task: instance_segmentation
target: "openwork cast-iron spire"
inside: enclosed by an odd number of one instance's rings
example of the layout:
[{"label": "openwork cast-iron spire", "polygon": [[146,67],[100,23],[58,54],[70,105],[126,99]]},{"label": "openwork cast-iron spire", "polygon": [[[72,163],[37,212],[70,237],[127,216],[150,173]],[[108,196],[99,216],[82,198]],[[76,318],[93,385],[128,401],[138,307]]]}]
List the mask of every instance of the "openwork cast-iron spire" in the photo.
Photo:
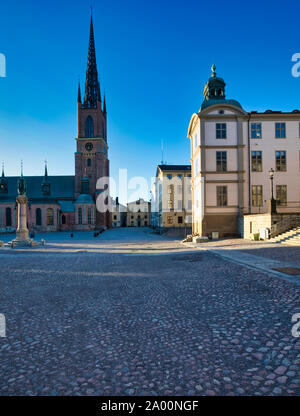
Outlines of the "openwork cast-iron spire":
[{"label": "openwork cast-iron spire", "polygon": [[96,62],[95,46],[93,26],[93,21],[91,15],[90,34],[89,43],[88,60],[86,76],[85,93],[83,106],[86,108],[97,108],[97,101],[101,101],[100,86],[98,79],[98,76]]}]

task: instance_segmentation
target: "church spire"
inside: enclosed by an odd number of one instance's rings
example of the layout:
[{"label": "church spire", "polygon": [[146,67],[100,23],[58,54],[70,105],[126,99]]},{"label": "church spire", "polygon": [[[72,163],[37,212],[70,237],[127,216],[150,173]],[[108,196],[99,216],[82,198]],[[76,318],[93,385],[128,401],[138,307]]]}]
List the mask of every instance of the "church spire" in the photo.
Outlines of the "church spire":
[{"label": "church spire", "polygon": [[92,14],[91,16],[89,44],[88,57],[85,88],[84,104],[83,104],[85,108],[97,108],[97,102],[101,100],[100,85],[98,79],[97,67],[96,62],[95,46],[93,24]]},{"label": "church spire", "polygon": [[50,194],[50,184],[48,180],[48,174],[47,165],[47,161],[45,161],[45,168],[44,177],[42,183],[42,192],[44,196],[49,196]]},{"label": "church spire", "polygon": [[47,183],[48,181],[48,176],[47,165],[47,161],[45,161],[45,169],[44,178],[44,182]]},{"label": "church spire", "polygon": [[106,106],[106,97],[104,93],[104,98],[103,109],[103,113],[106,114],[107,113]]},{"label": "church spire", "polygon": [[4,168],[4,161],[2,164],[2,175],[0,179],[0,193],[7,193],[8,191],[8,186],[7,181],[5,177]]},{"label": "church spire", "polygon": [[80,82],[79,80],[78,87],[78,97],[77,102],[81,104],[82,103],[81,98],[81,93]]}]

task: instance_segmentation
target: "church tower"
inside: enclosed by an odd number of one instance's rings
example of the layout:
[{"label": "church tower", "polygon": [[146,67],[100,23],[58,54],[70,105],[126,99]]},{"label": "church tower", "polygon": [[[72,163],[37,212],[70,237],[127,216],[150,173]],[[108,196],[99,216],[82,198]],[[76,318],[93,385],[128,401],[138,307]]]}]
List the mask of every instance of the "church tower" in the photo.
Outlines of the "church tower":
[{"label": "church tower", "polygon": [[[82,193],[81,185],[84,178],[88,179],[89,187],[89,192],[96,202],[97,195],[103,190],[96,190],[96,184],[98,179],[109,176],[109,167],[107,137],[107,118],[105,96],[102,104],[101,94],[96,62],[95,43],[94,38],[93,21],[91,15],[88,57],[84,97],[82,102],[80,84],[78,88],[77,111],[77,150],[75,154],[75,197]],[[97,213],[97,225],[107,225],[107,215]]]}]

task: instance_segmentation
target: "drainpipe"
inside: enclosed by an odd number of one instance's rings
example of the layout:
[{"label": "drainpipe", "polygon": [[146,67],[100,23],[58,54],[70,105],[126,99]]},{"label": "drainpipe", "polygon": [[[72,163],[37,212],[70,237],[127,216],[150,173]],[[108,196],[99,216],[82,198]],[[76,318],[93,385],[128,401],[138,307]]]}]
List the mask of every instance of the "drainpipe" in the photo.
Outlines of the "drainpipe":
[{"label": "drainpipe", "polygon": [[248,134],[248,211],[250,215],[251,213],[251,157],[250,138],[250,120],[251,116],[249,112],[248,117],[248,123],[247,121],[248,126],[247,130]]}]

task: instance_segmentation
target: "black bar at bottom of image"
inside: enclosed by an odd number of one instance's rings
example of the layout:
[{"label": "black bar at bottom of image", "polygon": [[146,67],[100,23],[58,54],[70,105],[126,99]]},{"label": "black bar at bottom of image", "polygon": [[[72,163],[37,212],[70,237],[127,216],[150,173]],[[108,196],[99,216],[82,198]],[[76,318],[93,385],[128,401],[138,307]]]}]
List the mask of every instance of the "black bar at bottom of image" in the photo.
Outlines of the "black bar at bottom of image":
[{"label": "black bar at bottom of image", "polygon": [[223,397],[219,396],[215,397],[183,396],[170,397],[156,396],[142,396],[136,397],[132,396],[102,397],[89,396],[31,397],[0,397],[0,407],[6,405],[10,412],[16,411],[24,413],[28,411],[31,414],[41,414],[45,411],[55,416],[59,412],[72,412],[71,414],[97,415],[114,414],[135,415],[157,413],[169,413],[177,411],[180,414],[193,414],[204,415],[206,411],[220,410],[224,413],[224,410],[236,411],[245,410],[246,405],[248,410],[257,411],[257,407],[263,402],[267,402],[268,408],[277,407],[279,402],[288,398],[286,397]]}]

